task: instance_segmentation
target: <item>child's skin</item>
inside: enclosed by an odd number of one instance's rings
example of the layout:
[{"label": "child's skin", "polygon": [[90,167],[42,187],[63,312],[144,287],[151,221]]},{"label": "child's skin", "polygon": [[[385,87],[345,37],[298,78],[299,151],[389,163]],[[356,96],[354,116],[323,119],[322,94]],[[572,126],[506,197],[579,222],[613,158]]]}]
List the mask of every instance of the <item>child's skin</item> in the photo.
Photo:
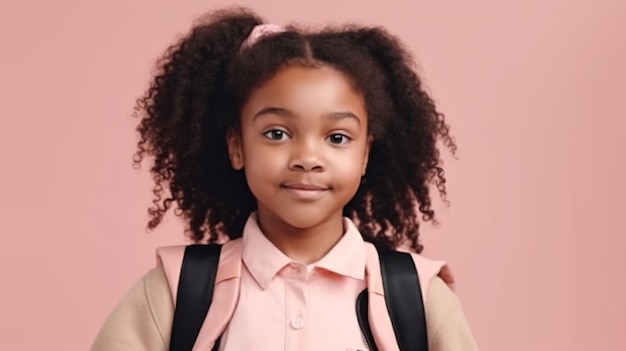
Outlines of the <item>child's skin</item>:
[{"label": "child's skin", "polygon": [[268,81],[253,91],[242,108],[240,130],[231,130],[227,137],[230,160],[234,169],[245,171],[248,184],[257,201],[259,225],[269,240],[286,255],[295,261],[309,264],[318,261],[337,243],[343,234],[343,208],[355,194],[365,173],[372,139],[368,134],[368,120],[363,97],[354,90],[343,74],[329,67],[307,68],[293,65],[281,70]]}]

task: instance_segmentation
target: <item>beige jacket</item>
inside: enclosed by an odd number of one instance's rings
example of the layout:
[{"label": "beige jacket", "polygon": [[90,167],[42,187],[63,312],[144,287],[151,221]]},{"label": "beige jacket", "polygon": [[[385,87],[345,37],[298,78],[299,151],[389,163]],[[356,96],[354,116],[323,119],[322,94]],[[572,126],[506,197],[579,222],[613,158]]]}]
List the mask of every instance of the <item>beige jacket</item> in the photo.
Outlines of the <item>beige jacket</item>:
[{"label": "beige jacket", "polygon": [[[177,285],[180,266],[184,250],[182,246],[165,249],[159,252],[160,265],[147,273],[139,282],[135,284],[110,315],[99,332],[91,349],[93,351],[167,351],[174,312],[175,298],[172,293]],[[424,295],[429,347],[430,351],[469,351],[478,350],[458,299],[446,282],[451,283],[451,278],[445,269],[421,283]],[[215,337],[209,337],[209,341],[203,341],[202,334],[206,335],[219,333],[216,329],[223,328],[232,314],[232,309],[213,313],[213,305],[207,319],[211,319],[211,314],[218,316],[219,320],[214,319],[204,325],[194,349],[210,350]],[[385,328],[384,322],[375,322],[370,319],[374,333],[378,327],[380,337],[375,341],[381,351],[390,351],[397,350],[392,330]],[[236,272],[236,269],[228,269],[229,264],[237,261],[238,244],[237,240],[226,244],[220,257],[220,271]],[[219,298],[220,291],[227,296],[238,296],[231,293],[234,288],[233,279],[226,279],[222,283],[219,270],[215,288],[215,296]],[[377,292],[378,281],[368,282],[368,290],[374,291],[369,300],[380,303],[369,308],[384,308],[384,296]],[[430,261],[418,255],[413,255],[419,272],[428,271]],[[373,249],[369,259],[373,271],[378,268],[377,255]],[[235,305],[236,301],[231,299],[230,304]],[[213,326],[217,326],[212,330],[205,330]],[[227,269],[222,270],[223,264]]]}]

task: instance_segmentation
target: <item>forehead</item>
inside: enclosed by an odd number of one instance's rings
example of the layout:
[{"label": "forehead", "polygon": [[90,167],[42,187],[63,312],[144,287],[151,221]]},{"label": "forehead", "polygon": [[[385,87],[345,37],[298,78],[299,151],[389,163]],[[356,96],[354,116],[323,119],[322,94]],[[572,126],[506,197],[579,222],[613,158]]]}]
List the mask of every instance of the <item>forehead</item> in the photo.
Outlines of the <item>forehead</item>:
[{"label": "forehead", "polygon": [[280,70],[270,79],[252,91],[243,109],[243,114],[250,113],[268,106],[275,106],[288,109],[298,114],[320,114],[345,110],[351,111],[361,118],[366,118],[364,101],[362,95],[354,89],[351,83],[344,74],[328,66],[313,67],[290,66]]}]

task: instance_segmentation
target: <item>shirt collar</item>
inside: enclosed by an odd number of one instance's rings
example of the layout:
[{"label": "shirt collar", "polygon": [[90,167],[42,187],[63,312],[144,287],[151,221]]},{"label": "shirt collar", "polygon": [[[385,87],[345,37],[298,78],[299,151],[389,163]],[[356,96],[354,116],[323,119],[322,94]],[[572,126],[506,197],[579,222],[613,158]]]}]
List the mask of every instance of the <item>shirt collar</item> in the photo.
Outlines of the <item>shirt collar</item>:
[{"label": "shirt collar", "polygon": [[[258,224],[256,213],[252,213],[244,226],[242,242],[243,242],[242,257],[247,268],[262,289],[266,289],[276,274],[285,266],[293,261],[283,253],[264,236]],[[345,276],[360,280],[365,278],[366,253],[364,240],[353,222],[348,218],[344,216],[344,234],[337,244],[321,259],[312,266]]]},{"label": "shirt collar", "polygon": [[339,242],[320,260],[314,265],[318,268],[322,268],[329,271],[356,279],[361,280],[365,278],[366,255],[365,244],[361,234],[353,222],[348,217],[343,218],[345,232]]}]

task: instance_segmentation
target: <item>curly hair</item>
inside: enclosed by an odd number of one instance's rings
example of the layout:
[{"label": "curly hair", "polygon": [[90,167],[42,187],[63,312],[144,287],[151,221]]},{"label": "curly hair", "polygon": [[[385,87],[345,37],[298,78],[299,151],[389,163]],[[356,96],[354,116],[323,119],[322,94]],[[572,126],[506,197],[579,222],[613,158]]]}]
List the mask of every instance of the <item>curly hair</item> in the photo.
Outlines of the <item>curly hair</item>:
[{"label": "curly hair", "polygon": [[200,18],[188,34],[171,46],[157,62],[157,71],[146,93],[137,100],[134,116],[140,119],[138,149],[132,160],[138,168],[145,156],[153,156],[152,172],[154,183],[153,206],[148,209],[150,217],[147,227],[150,231],[158,225],[174,202],[178,208],[173,212],[187,221],[185,233],[195,241],[218,242],[223,235],[230,239],[240,237],[247,218],[257,207],[256,201],[249,189],[243,171],[232,170],[227,153],[226,135],[229,128],[238,127],[241,107],[251,92],[270,78],[280,69],[290,65],[317,67],[328,66],[342,72],[364,99],[369,122],[369,132],[374,141],[370,154],[367,172],[356,194],[344,209],[344,214],[356,223],[365,240],[391,249],[408,243],[413,250],[420,253],[423,247],[419,241],[420,216],[423,221],[436,220],[431,202],[430,185],[434,186],[447,204],[444,172],[437,144],[439,140],[454,154],[456,146],[444,118],[426,92],[416,71],[412,57],[400,41],[383,28],[346,25],[309,32],[290,25],[284,32],[262,38],[251,47],[243,51],[239,48],[255,26],[265,22],[247,7],[212,12]]}]

